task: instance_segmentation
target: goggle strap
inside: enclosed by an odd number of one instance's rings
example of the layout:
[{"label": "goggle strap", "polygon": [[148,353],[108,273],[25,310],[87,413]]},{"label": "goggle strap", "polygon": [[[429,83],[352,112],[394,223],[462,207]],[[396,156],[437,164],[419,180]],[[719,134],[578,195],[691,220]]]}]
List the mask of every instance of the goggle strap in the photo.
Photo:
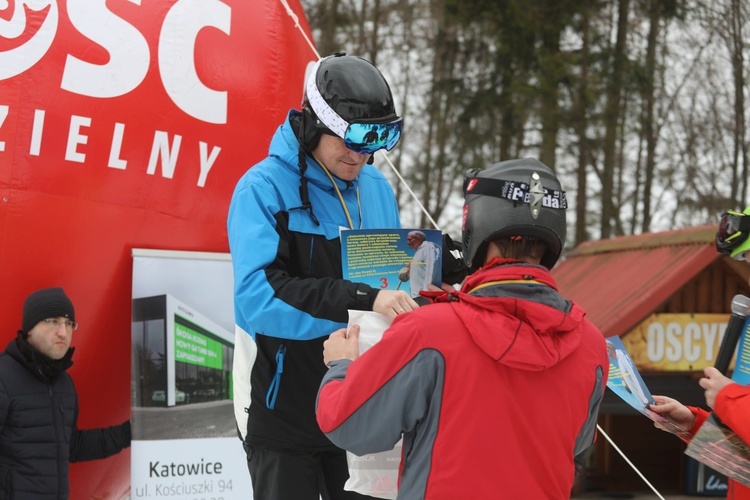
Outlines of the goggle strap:
[{"label": "goggle strap", "polygon": [[349,123],[345,120],[332,109],[321,95],[317,86],[317,73],[321,64],[324,59],[319,59],[315,64],[307,81],[306,88],[306,92],[308,100],[315,113],[324,125],[339,137],[344,139]]},{"label": "goggle strap", "polygon": [[[475,177],[466,179],[464,185],[464,191],[465,195],[480,195],[491,196],[504,199],[515,202],[530,204],[532,199],[531,192],[531,186],[523,182],[502,180],[496,179]],[[562,209],[567,209],[566,191],[544,188],[544,194],[541,205],[547,208]]]}]

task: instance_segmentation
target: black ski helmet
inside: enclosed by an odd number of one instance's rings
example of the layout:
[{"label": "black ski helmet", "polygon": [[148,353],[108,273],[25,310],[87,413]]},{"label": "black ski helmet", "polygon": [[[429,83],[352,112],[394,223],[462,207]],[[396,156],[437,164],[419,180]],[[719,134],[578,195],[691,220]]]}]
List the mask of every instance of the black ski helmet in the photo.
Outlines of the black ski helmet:
[{"label": "black ski helmet", "polygon": [[337,136],[320,118],[321,114],[330,113],[331,110],[346,122],[375,123],[399,120],[390,87],[380,71],[367,60],[342,53],[338,53],[319,60],[314,66],[306,84],[302,110],[303,116],[300,142],[308,152],[315,148],[322,132]]},{"label": "black ski helmet", "polygon": [[552,170],[536,159],[525,158],[494,163],[485,169],[474,169],[467,172],[464,182],[465,200],[462,227],[463,256],[467,265],[474,271],[482,265],[488,241],[500,238],[516,236],[536,237],[547,245],[547,249],[540,263],[551,270],[559,258],[566,239],[566,196]]}]

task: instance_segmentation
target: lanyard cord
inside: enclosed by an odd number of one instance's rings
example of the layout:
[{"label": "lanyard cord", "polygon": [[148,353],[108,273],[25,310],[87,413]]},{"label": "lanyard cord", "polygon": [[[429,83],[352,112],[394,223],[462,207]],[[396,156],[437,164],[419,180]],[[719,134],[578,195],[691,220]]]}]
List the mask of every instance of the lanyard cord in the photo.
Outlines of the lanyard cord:
[{"label": "lanyard cord", "polygon": [[[349,224],[350,229],[355,229],[353,222],[344,199],[332,175],[324,164],[314,155],[311,155],[326,174],[331,182],[336,192]],[[356,195],[360,224],[360,230],[362,227],[362,211],[359,192],[359,188],[357,185],[356,190]]]}]

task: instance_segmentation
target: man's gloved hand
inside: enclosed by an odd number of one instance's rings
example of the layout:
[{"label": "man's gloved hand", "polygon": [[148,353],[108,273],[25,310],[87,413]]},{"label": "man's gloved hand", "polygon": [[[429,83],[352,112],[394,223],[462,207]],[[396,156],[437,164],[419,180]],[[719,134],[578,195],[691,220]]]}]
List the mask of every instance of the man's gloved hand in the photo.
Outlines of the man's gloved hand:
[{"label": "man's gloved hand", "polygon": [[462,249],[461,245],[454,242],[447,233],[442,235],[442,281],[450,285],[459,284],[463,282],[469,271],[463,259]]}]

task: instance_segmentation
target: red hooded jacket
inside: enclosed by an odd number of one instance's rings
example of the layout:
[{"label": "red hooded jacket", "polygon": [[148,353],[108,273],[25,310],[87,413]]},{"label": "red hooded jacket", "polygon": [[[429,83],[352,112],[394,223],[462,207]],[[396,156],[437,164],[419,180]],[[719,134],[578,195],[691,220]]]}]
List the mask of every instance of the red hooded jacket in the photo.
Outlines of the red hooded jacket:
[{"label": "red hooded jacket", "polygon": [[398,499],[569,498],[575,475],[574,456],[584,451],[594,440],[597,414],[605,389],[609,362],[603,337],[577,305],[561,297],[549,272],[540,266],[497,260],[467,278],[460,292],[441,297],[441,302],[398,316],[379,342],[354,361],[337,360],[322,381],[317,403],[317,420],[322,430],[337,445],[358,455],[389,450],[404,436]]}]

